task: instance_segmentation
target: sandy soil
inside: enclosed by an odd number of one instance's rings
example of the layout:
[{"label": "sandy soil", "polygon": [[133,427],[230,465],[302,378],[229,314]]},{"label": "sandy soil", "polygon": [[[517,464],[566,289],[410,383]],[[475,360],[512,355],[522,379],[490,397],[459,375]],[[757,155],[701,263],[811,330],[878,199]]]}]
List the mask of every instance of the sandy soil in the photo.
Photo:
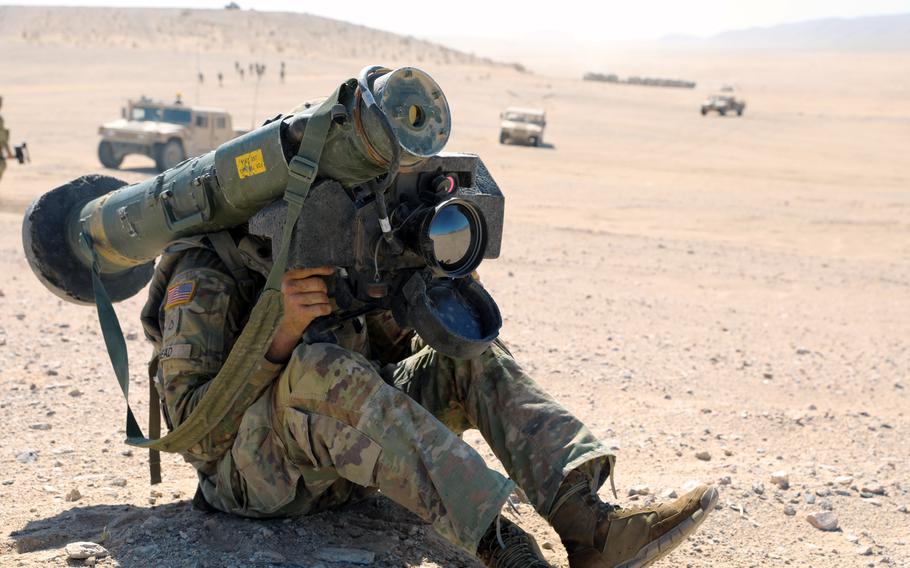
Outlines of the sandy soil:
[{"label": "sandy soil", "polygon": [[[506,318],[503,335],[536,379],[618,450],[617,480],[624,504],[635,505],[654,497],[626,495],[631,486],[646,485],[653,496],[695,480],[721,484],[720,505],[698,534],[659,566],[910,566],[909,473],[910,384],[910,90],[910,56],[893,54],[627,54],[624,65],[603,70],[689,77],[707,86],[692,91],[609,85],[528,73],[463,57],[351,26],[324,39],[331,48],[350,35],[362,46],[348,54],[314,44],[307,53],[277,52],[278,41],[255,52],[238,37],[244,26],[215,25],[220,41],[212,50],[148,31],[135,46],[121,41],[123,25],[166,28],[177,12],[54,15],[50,32],[34,27],[51,16],[0,8],[0,75],[4,117],[16,143],[27,139],[34,161],[26,167],[10,163],[0,186],[0,504],[0,565],[12,566],[68,565],[62,546],[74,540],[102,541],[111,553],[99,566],[343,566],[320,558],[330,546],[373,551],[375,566],[475,566],[408,513],[381,498],[345,511],[294,521],[253,522],[191,510],[195,474],[177,458],[165,457],[164,484],[149,487],[144,456],[123,446],[123,404],[90,308],[62,303],[40,286],[26,265],[19,237],[22,210],[39,194],[83,173],[102,172],[96,156],[98,124],[117,117],[124,99],[142,94],[168,99],[179,90],[187,101],[228,108],[242,127],[324,93],[368,63],[418,64],[434,75],[449,97],[456,126],[448,149],[480,153],[508,197],[503,258],[483,264],[480,272]],[[498,112],[512,104],[544,106],[549,114],[546,148],[498,145]],[[143,364],[150,349],[140,337],[138,296],[118,306],[131,350],[136,410],[147,404]],[[743,118],[700,117],[697,107],[710,86],[726,82],[741,85],[749,105]],[[553,565],[567,566],[556,535],[525,504],[517,521],[535,534]],[[268,63],[254,114],[252,83],[241,83],[231,70],[236,60]],[[113,175],[135,182],[151,174],[151,161],[135,156]],[[838,516],[839,530],[821,532],[805,521],[808,514],[826,509]],[[274,17],[255,28],[266,35],[282,22],[304,28],[313,21]],[[788,472],[790,487],[784,491],[769,480],[778,469]],[[275,72],[281,59],[287,61],[288,81],[280,85]],[[494,463],[478,435],[466,436]],[[211,81],[219,69],[227,76],[223,89]],[[207,82],[196,88],[197,65]]]}]

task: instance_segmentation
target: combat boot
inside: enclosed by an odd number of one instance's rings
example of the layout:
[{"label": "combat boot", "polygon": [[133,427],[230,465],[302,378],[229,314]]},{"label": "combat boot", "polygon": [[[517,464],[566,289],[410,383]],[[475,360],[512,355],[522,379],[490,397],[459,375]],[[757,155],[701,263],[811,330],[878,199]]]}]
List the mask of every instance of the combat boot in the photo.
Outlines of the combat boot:
[{"label": "combat boot", "polygon": [[550,564],[545,561],[534,538],[526,533],[519,527],[507,519],[499,517],[486,532],[479,543],[477,553],[478,558],[489,568],[551,568]]},{"label": "combat boot", "polygon": [[592,488],[591,479],[578,472],[571,472],[561,486],[548,519],[560,537],[567,551],[571,568],[641,568],[649,565],[667,554],[693,532],[714,508],[719,496],[715,488],[702,485],[673,502],[656,504],[652,506],[625,509],[602,502]]}]

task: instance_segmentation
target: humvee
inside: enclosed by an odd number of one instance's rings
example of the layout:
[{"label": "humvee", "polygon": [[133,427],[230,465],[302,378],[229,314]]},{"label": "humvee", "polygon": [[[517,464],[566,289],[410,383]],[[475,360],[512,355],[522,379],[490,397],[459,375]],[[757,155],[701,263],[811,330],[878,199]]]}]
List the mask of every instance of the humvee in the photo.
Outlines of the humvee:
[{"label": "humvee", "polygon": [[231,117],[224,109],[186,106],[179,99],[170,105],[143,97],[135,101],[131,100],[121,112],[121,119],[103,124],[99,129],[101,140],[98,147],[98,158],[105,167],[115,169],[120,166],[125,156],[131,154],[142,154],[153,159],[159,172],[169,169],[191,156],[198,156],[245,132],[233,129]]},{"label": "humvee", "polygon": [[716,111],[722,116],[726,115],[728,111],[735,112],[739,117],[743,114],[745,106],[745,102],[737,99],[731,95],[713,95],[701,104],[701,115],[706,115],[711,111]]},{"label": "humvee", "polygon": [[537,109],[509,107],[501,115],[500,143],[515,142],[539,147],[543,140],[543,133],[546,123],[544,110]]}]

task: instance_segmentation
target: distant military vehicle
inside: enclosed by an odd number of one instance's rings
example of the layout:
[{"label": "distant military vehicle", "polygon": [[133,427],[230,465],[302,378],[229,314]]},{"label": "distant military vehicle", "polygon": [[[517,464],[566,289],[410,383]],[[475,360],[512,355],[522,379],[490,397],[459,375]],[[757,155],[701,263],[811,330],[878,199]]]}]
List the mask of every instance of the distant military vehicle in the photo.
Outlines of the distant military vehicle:
[{"label": "distant military vehicle", "polygon": [[223,109],[187,106],[178,100],[171,105],[143,97],[138,100],[128,102],[127,108],[122,109],[122,118],[102,125],[99,129],[101,140],[98,149],[99,160],[105,167],[115,169],[120,166],[125,156],[131,154],[143,154],[153,159],[159,171],[167,170],[189,157],[203,154],[244,132],[233,128],[230,114]]},{"label": "distant military vehicle", "polygon": [[701,115],[706,115],[711,111],[715,111],[723,117],[728,112],[734,112],[740,117],[743,113],[746,105],[745,101],[738,99],[732,95],[713,95],[701,104]]},{"label": "distant military vehicle", "polygon": [[538,147],[543,141],[543,134],[546,123],[545,112],[539,109],[509,107],[501,115],[500,143],[514,142]]}]

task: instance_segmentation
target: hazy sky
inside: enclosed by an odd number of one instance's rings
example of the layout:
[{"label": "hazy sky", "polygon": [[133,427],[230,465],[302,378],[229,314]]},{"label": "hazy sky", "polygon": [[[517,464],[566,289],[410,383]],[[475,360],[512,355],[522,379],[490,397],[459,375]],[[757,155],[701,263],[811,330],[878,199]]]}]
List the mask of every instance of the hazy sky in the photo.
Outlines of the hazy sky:
[{"label": "hazy sky", "polygon": [[[828,17],[849,17],[895,13],[910,13],[910,0],[635,0],[631,1],[559,0],[548,2],[508,2],[489,0],[442,0],[411,2],[392,0],[317,2],[260,0],[256,2],[237,1],[243,8],[254,7],[259,10],[308,12],[395,32],[426,38],[487,38],[524,37],[545,31],[587,42],[654,39],[671,34],[706,36],[727,30]],[[67,0],[44,1],[18,0],[17,5],[91,5],[220,8],[229,0],[97,0],[92,2]]]}]

